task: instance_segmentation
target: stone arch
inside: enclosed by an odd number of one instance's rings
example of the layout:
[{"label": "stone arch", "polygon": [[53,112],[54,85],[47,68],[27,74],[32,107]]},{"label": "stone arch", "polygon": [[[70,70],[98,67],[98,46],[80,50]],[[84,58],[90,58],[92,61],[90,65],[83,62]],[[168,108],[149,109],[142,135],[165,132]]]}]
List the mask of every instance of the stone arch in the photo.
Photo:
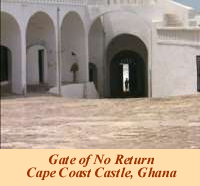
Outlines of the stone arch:
[{"label": "stone arch", "polygon": [[72,65],[75,63],[79,64],[78,65],[77,80],[78,83],[86,82],[88,79],[88,69],[87,48],[87,44],[85,30],[84,24],[79,14],[73,11],[71,11],[64,16],[61,26],[61,55],[62,59],[61,68],[61,77],[62,83],[73,83],[73,74],[71,70]]},{"label": "stone arch", "polygon": [[69,18],[68,16],[75,16],[81,25],[82,29],[84,30],[84,34],[86,34],[86,30],[87,30],[86,24],[83,17],[80,13],[81,12],[79,12],[75,10],[70,10],[66,13],[67,12],[64,12],[64,16],[62,13],[61,18],[60,24],[61,22],[60,26],[62,29],[63,23],[67,20],[64,20],[68,17]]},{"label": "stone arch", "polygon": [[[138,49],[140,48],[137,47],[136,46],[134,50],[138,50],[136,52],[140,54],[143,59],[145,60],[146,56],[147,58],[148,56],[149,51],[147,45],[139,36],[128,33],[123,33],[121,34],[120,34],[116,36],[113,38],[112,39],[109,43],[106,48],[106,52],[107,54],[105,55],[108,55],[108,51],[111,45],[117,40],[122,37],[126,36],[131,37],[138,41],[138,43],[140,43],[142,48],[144,49],[142,51]],[[117,52],[116,50],[116,53],[114,55],[119,52],[123,50],[120,48],[119,47]],[[127,49],[128,51],[128,47],[127,45]],[[109,59],[108,59],[109,61],[111,60]],[[146,55],[147,53],[147,57]]]},{"label": "stone arch", "polygon": [[[106,77],[107,87],[107,95],[111,97],[147,97],[148,95],[148,51],[147,47],[143,41],[137,36],[129,34],[122,34],[115,37],[109,44],[107,48],[107,55],[106,53],[107,58],[106,71],[107,79]],[[129,74],[129,78],[130,90],[129,94],[123,94],[122,89],[123,84],[122,80],[122,64],[128,64],[129,68],[128,72]],[[113,94],[113,85],[115,90]],[[118,87],[114,86],[115,83]]]},{"label": "stone arch", "polygon": [[37,15],[41,13],[42,14],[47,16],[50,21],[51,19],[51,23],[53,26],[55,30],[56,28],[56,23],[54,19],[54,15],[51,11],[51,8],[50,10],[46,9],[42,9],[41,7],[37,7],[36,9],[30,10],[30,11],[25,20],[25,30],[27,31],[29,24],[30,20]]},{"label": "stone arch", "polygon": [[14,93],[21,94],[23,91],[22,78],[21,73],[22,75],[22,63],[21,56],[22,58],[21,49],[21,30],[19,25],[15,17],[8,13],[4,12],[1,11],[1,41],[0,45],[9,48],[11,55],[11,61],[12,59],[11,65],[12,63],[11,72],[11,91]]},{"label": "stone arch", "polygon": [[[140,43],[144,43],[146,47],[150,51],[146,52],[150,55],[146,55],[149,57],[148,61],[151,68],[152,58],[152,26],[150,22],[137,12],[131,12],[127,10],[121,10],[117,9],[112,11],[107,11],[100,15],[93,23],[90,28],[89,33],[89,55],[90,61],[95,61],[93,56],[98,57],[99,61],[97,67],[100,63],[100,67],[99,76],[101,73],[103,78],[99,78],[103,82],[100,84],[101,90],[100,96],[101,95],[108,97],[110,96],[109,83],[106,81],[110,78],[106,77],[107,75],[107,49],[109,45],[114,39],[123,34],[133,35],[139,37],[142,42]],[[99,51],[95,53],[90,51],[94,50],[96,44],[91,46],[91,40],[97,40],[99,41],[94,43],[98,43],[98,47]],[[151,79],[150,75],[148,81],[150,81]],[[98,34],[98,37],[94,36]],[[94,29],[96,26],[96,30]],[[99,49],[100,47],[101,45],[101,49]]]},{"label": "stone arch", "polygon": [[[47,66],[46,72],[46,76],[45,85],[50,86],[55,86],[56,84],[56,77],[57,79],[56,72],[56,32],[54,23],[51,17],[46,13],[42,11],[39,11],[35,13],[29,18],[26,30],[26,42],[27,50],[35,46],[42,46],[38,48],[38,53],[41,48],[42,47],[45,49],[46,61],[46,68]],[[32,56],[35,60],[39,60],[38,56]],[[29,68],[27,66],[27,73],[30,73],[31,73]],[[28,54],[30,53],[27,53],[27,63],[28,61]],[[37,55],[37,52],[34,53]],[[26,75],[29,76],[28,74]]]},{"label": "stone arch", "polygon": [[101,9],[103,10],[99,12],[97,11],[98,14],[94,14],[89,27],[89,33],[93,25],[99,18],[110,14],[117,13],[127,13],[131,15],[135,15],[135,16],[139,17],[143,24],[148,25],[146,26],[151,27],[151,23],[144,17],[138,12],[137,12],[133,10],[129,10],[125,9],[127,10],[117,7],[111,7],[113,6],[109,7],[106,9],[107,8]]}]

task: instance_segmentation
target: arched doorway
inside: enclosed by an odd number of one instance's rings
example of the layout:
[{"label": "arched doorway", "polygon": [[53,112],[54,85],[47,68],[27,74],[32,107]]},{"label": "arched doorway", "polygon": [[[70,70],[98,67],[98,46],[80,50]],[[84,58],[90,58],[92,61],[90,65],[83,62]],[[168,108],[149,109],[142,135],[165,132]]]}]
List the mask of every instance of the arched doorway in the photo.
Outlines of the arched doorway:
[{"label": "arched doorway", "polygon": [[11,80],[11,52],[8,48],[4,46],[0,46],[1,61],[0,61],[1,63],[0,68],[1,66],[0,70],[1,74],[0,72],[0,81],[3,82],[7,82]]},{"label": "arched doorway", "polygon": [[1,48],[1,79],[5,82],[0,84],[7,84],[7,88],[6,89],[11,93],[21,94],[24,93],[24,87],[22,79],[23,74],[22,71],[22,57],[21,53],[22,49],[21,44],[21,36],[20,27],[16,19],[11,15],[5,12],[1,12],[1,38],[0,42]]},{"label": "arched doorway", "polygon": [[[79,83],[86,82],[88,75],[88,59],[86,55],[87,54],[86,49],[86,44],[85,29],[83,21],[79,14],[75,12],[68,12],[64,17],[61,26],[61,49],[62,53],[61,54],[62,59],[61,68],[61,76],[62,84],[77,83]],[[78,67],[77,69],[76,76],[76,80],[74,83],[74,74],[72,70],[71,70],[74,65]]]},{"label": "arched doorway", "polygon": [[47,13],[43,12],[37,12],[31,16],[28,23],[26,32],[27,54],[27,92],[46,92],[51,87],[56,86],[56,78],[57,80],[56,71],[56,43],[55,26],[53,21],[51,17]]},{"label": "arched doorway", "polygon": [[4,46],[0,46],[0,75],[1,91],[1,95],[3,95],[7,93],[10,93],[11,91],[11,85],[12,87],[11,81],[12,83],[11,79],[12,71],[11,66],[12,68],[11,60],[12,62],[11,57],[11,52],[9,48],[8,50],[8,48]]},{"label": "arched doorway", "polygon": [[109,90],[109,97],[114,98],[131,98],[148,97],[148,54],[146,46],[142,40],[135,35],[127,34],[121,34],[116,37],[112,40],[108,46],[107,51],[107,77],[106,75],[107,83],[107,90]]},{"label": "arched doorway", "polygon": [[115,55],[110,64],[110,81],[111,97],[117,98],[136,97],[145,97],[145,66],[144,61],[141,56],[137,53],[132,51],[124,50]]}]

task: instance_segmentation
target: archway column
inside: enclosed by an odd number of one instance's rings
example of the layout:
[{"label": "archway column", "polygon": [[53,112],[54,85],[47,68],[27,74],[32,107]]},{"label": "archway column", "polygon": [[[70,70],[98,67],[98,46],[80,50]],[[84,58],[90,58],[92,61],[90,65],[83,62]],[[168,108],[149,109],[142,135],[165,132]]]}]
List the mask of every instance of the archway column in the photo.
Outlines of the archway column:
[{"label": "archway column", "polygon": [[56,80],[57,94],[60,95],[61,95],[62,77],[61,79],[62,75],[62,71],[61,66],[62,60],[61,51],[62,53],[61,42],[61,35],[60,22],[58,22],[60,18],[59,17],[59,11],[61,10],[57,9],[57,25],[55,31],[56,38],[55,39],[56,49],[55,53],[56,51]]},{"label": "archway column", "polygon": [[89,83],[89,34],[85,34],[85,65],[86,63],[85,68],[85,76],[83,80],[83,81],[87,83],[88,81]]},{"label": "archway column", "polygon": [[26,61],[27,57],[26,59],[27,54],[26,45],[26,32],[24,28],[21,33],[22,33],[21,38],[21,94],[26,94],[27,92],[27,82],[26,78],[27,74],[26,65]]},{"label": "archway column", "polygon": [[[13,74],[12,80],[13,84],[12,85],[12,92],[17,94],[26,95],[27,92],[26,87],[26,52],[26,32],[21,27],[21,32],[20,43],[18,46],[20,49],[20,51],[16,50],[17,49],[12,49],[13,53],[13,57],[14,59],[18,59],[19,63],[20,64],[15,63],[17,62],[13,60],[12,63],[12,71],[15,71],[11,73]],[[15,82],[15,78],[19,79],[18,80],[18,82]]]}]

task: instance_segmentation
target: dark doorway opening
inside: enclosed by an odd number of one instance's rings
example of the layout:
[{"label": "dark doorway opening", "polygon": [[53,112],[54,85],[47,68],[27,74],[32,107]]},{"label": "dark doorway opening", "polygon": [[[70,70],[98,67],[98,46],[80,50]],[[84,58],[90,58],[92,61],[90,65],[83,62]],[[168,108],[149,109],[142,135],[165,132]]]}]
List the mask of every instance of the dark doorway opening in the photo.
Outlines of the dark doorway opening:
[{"label": "dark doorway opening", "polygon": [[1,95],[8,94],[6,93],[11,93],[11,54],[10,50],[6,47],[4,46],[0,46],[0,75],[1,91]]},{"label": "dark doorway opening", "polygon": [[43,50],[39,50],[38,53],[38,62],[39,64],[38,63],[39,67],[39,82],[40,84],[44,83],[44,50],[42,49]]},{"label": "dark doorway opening", "polygon": [[3,46],[0,46],[0,54],[1,58],[0,59],[1,59],[0,63],[1,61],[0,65],[1,69],[0,67],[0,81],[2,82],[11,80],[10,79],[10,70],[11,66],[10,61],[10,52],[8,48]]},{"label": "dark doorway opening", "polygon": [[93,63],[89,63],[89,81],[94,83],[96,88],[97,88],[97,68],[95,64]]},{"label": "dark doorway opening", "polygon": [[146,65],[143,59],[138,53],[131,51],[122,51],[115,55],[110,64],[110,81],[111,97],[116,98],[131,98],[146,97],[148,93],[147,92],[147,74],[146,76],[147,69]]}]

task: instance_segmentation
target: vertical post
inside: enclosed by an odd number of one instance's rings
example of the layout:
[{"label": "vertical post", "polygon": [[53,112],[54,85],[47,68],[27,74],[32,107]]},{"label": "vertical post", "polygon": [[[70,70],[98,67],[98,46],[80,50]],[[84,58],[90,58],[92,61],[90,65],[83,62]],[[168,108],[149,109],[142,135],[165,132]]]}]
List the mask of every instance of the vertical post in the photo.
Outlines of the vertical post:
[{"label": "vertical post", "polygon": [[151,65],[150,63],[151,66],[150,69],[151,67],[150,71],[150,75],[149,73],[150,77],[150,86],[149,84],[150,88],[150,95],[149,95],[151,99],[152,97],[153,92],[152,87],[152,75],[153,61],[153,31],[151,26],[151,32],[150,30],[151,37],[150,35],[151,39],[150,38],[151,42],[150,40],[151,44],[150,46],[151,50],[151,53],[150,51],[151,55],[151,63],[150,61]]},{"label": "vertical post", "polygon": [[60,31],[60,9],[61,8],[57,7],[57,79],[58,95],[62,96],[61,95],[61,46]]},{"label": "vertical post", "polygon": [[106,54],[107,56],[106,45],[106,36],[105,23],[105,19],[104,15],[102,15],[102,19],[103,31],[103,79],[104,77],[103,82],[103,97],[108,97],[107,88],[108,90],[107,81],[107,76],[108,78],[107,71],[107,67],[106,69],[107,64],[107,60],[106,56],[107,58]]},{"label": "vertical post", "polygon": [[86,49],[85,51],[86,55],[85,59],[86,61],[86,65],[87,69],[86,67],[86,73],[85,82],[88,83],[89,81],[89,33],[85,32],[88,34],[85,34],[85,36],[86,40],[85,38],[86,47],[85,45]]},{"label": "vertical post", "polygon": [[22,31],[21,40],[21,84],[22,94],[25,95],[26,95],[27,91],[27,87],[26,76],[27,75],[26,70],[26,61],[27,57],[26,44],[26,31],[24,30]]}]

